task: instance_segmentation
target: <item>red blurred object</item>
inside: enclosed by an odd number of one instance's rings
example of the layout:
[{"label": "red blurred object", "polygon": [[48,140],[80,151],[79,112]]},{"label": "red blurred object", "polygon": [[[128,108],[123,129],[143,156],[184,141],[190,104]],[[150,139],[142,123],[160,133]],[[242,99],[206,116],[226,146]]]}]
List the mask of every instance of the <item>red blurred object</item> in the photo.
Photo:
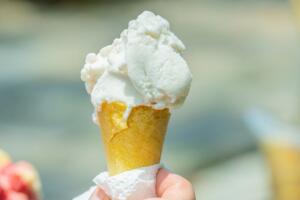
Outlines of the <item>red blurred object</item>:
[{"label": "red blurred object", "polygon": [[6,194],[4,190],[4,188],[3,190],[0,186],[0,200],[2,200],[6,199]]},{"label": "red blurred object", "polygon": [[17,163],[10,163],[0,168],[0,200],[37,200],[39,199],[37,194],[33,187],[27,182],[26,181],[22,175],[22,172],[26,173],[30,170],[34,170],[32,166],[28,163],[24,162],[21,162]]}]

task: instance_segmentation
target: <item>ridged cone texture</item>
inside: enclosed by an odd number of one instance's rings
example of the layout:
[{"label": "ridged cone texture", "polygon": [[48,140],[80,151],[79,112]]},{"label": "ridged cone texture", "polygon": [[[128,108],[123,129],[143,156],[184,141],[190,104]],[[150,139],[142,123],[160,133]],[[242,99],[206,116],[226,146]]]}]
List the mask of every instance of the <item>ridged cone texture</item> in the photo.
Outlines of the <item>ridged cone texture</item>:
[{"label": "ridged cone texture", "polygon": [[104,144],[106,156],[109,175],[115,175],[132,169],[149,166],[160,163],[162,149],[170,115],[169,109],[157,110],[147,106],[142,106],[134,107],[131,112],[126,122],[123,116],[127,107],[124,103],[117,102],[111,103],[103,103],[101,111],[98,113],[98,117],[101,128],[101,133]]}]

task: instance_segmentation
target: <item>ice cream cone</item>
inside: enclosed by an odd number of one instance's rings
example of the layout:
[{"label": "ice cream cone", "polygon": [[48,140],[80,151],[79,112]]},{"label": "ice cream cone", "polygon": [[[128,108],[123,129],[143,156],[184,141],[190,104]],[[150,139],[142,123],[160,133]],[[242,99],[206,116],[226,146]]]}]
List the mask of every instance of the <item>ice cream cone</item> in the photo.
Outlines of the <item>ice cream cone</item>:
[{"label": "ice cream cone", "polygon": [[98,113],[98,117],[101,128],[101,133],[103,140],[105,149],[109,175],[114,175],[133,169],[152,165],[160,163],[161,154],[170,114],[169,109],[158,110],[145,106],[140,106],[133,108],[127,120],[125,120],[123,115],[127,108],[125,104],[117,102],[111,103],[103,103],[101,111]]},{"label": "ice cream cone", "polygon": [[300,0],[291,0],[292,4],[295,14],[298,25],[299,27],[300,25]]},{"label": "ice cream cone", "polygon": [[265,152],[271,169],[273,180],[273,185],[275,193],[275,199],[280,200],[293,200],[300,199],[300,149],[291,145],[287,144],[275,143],[270,142],[263,144],[263,148]]}]

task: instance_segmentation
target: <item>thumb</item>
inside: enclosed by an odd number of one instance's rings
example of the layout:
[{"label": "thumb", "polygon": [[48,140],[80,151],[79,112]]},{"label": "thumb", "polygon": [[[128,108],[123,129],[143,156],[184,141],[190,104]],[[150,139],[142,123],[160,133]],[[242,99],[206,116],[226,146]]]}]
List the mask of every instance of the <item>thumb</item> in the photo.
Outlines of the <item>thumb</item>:
[{"label": "thumb", "polygon": [[196,199],[195,194],[193,187],[189,181],[182,177],[178,175],[172,173],[164,169],[161,169],[158,173],[157,178],[156,191],[159,198],[151,198],[146,200],[194,200]]},{"label": "thumb", "polygon": [[110,200],[110,199],[107,195],[101,188],[97,188],[93,194],[90,198],[89,200]]}]

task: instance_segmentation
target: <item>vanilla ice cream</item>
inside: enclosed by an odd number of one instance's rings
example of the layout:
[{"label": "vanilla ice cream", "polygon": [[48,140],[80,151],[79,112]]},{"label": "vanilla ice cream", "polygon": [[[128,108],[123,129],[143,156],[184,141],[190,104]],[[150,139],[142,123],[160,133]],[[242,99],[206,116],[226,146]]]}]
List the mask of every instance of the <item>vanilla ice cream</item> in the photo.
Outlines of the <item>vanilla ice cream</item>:
[{"label": "vanilla ice cream", "polygon": [[148,11],[145,11],[138,16],[136,20],[129,21],[129,27],[122,32],[120,38],[115,39],[112,44],[102,48],[98,54],[90,53],[86,56],[85,64],[81,72],[81,78],[85,83],[87,91],[91,95],[91,99],[96,111],[100,111],[102,102],[124,102],[127,106],[127,110],[124,115],[125,120],[130,113],[132,108],[136,106],[143,105],[150,106],[155,109],[174,108],[180,106],[184,101],[189,91],[192,79],[192,75],[186,62],[182,57],[181,54],[185,47],[183,43],[171,32],[169,22],[160,16]]}]

